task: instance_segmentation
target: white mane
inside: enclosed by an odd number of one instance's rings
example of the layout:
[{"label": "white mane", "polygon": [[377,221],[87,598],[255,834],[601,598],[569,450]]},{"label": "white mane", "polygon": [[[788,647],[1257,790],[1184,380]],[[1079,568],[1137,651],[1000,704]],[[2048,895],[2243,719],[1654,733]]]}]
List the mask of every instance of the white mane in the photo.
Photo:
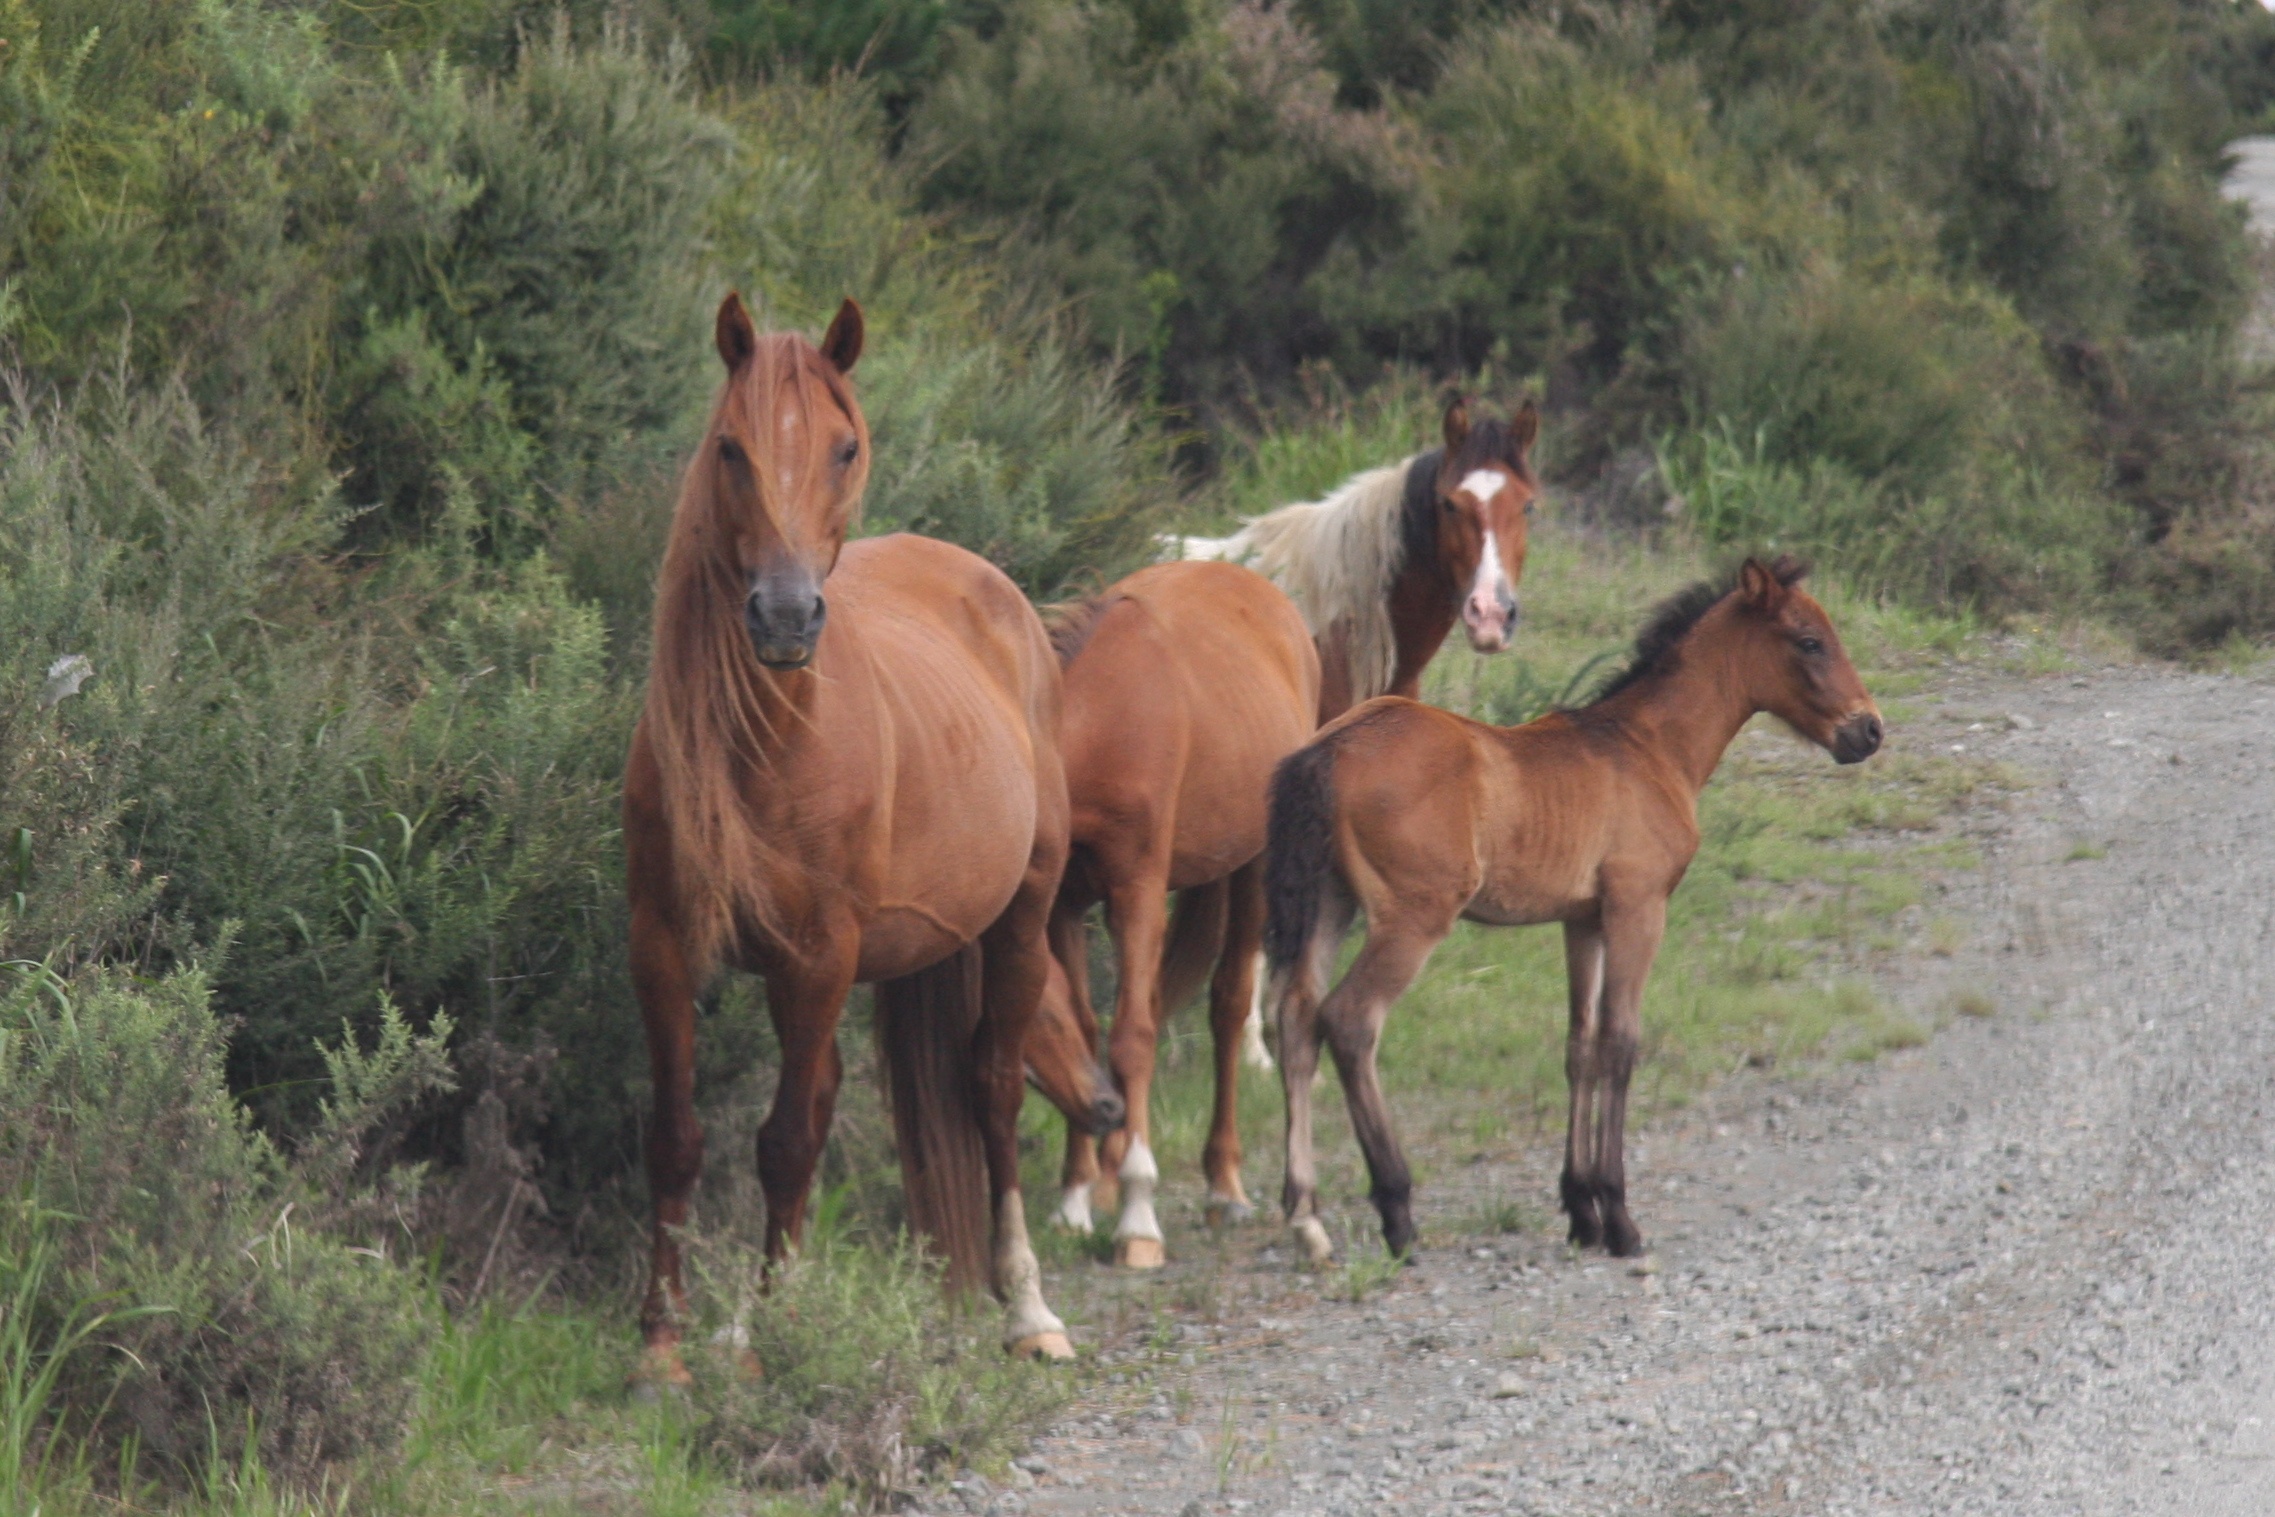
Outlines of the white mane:
[{"label": "white mane", "polygon": [[1396,645],[1387,602],[1389,587],[1402,565],[1401,504],[1412,456],[1397,464],[1356,474],[1323,500],[1291,504],[1247,521],[1240,531],[1225,539],[1173,538],[1168,543],[1175,557],[1240,562],[1267,576],[1291,598],[1317,640],[1339,624],[1344,627],[1354,703],[1388,691],[1396,671]]}]

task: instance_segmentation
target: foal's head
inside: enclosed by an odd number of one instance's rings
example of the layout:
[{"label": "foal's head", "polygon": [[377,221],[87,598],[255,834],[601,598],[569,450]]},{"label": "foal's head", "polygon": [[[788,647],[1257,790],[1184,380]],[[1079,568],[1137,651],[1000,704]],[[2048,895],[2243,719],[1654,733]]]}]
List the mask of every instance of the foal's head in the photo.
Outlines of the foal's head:
[{"label": "foal's head", "polygon": [[1750,557],[1740,569],[1736,588],[1728,598],[1728,612],[1736,620],[1742,643],[1740,665],[1755,703],[1831,753],[1842,764],[1857,763],[1878,751],[1884,736],[1883,721],[1822,606],[1799,585],[1807,566],[1782,556],[1768,566]]},{"label": "foal's head", "polygon": [[847,379],[862,349],[863,319],[856,303],[845,300],[818,348],[797,333],[758,334],[739,296],[730,292],[717,313],[715,339],[727,375],[696,470],[704,476],[714,506],[715,551],[723,556],[743,599],[743,619],[756,656],[766,667],[780,671],[802,669],[812,661],[827,616],[822,584],[833,568],[857,510],[868,471],[868,431]]},{"label": "foal's head", "polygon": [[1449,406],[1443,420],[1444,449],[1435,480],[1436,546],[1440,566],[1455,590],[1458,614],[1471,647],[1482,654],[1500,651],[1512,641],[1519,613],[1516,589],[1526,558],[1529,516],[1538,485],[1528,457],[1539,428],[1538,410],[1529,402],[1505,424],[1487,417],[1473,424],[1465,401],[1457,397]]}]

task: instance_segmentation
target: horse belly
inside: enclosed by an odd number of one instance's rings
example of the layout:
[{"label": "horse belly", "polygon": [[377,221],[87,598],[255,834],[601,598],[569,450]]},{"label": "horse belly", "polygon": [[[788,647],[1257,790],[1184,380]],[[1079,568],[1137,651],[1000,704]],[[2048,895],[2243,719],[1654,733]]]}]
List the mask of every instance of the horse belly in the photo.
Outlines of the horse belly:
[{"label": "horse belly", "polygon": [[986,931],[1010,903],[1033,864],[1038,818],[1034,755],[1009,724],[1013,714],[1002,711],[990,725],[950,719],[926,726],[927,739],[916,754],[901,752],[880,886],[864,916],[860,979],[896,978],[933,962]]}]

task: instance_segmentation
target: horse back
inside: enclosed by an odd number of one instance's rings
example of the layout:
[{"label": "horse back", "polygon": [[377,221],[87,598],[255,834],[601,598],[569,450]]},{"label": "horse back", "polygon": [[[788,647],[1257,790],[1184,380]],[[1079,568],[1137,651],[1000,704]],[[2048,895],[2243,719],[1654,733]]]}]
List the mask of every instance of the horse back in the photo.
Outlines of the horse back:
[{"label": "horse back", "polygon": [[1076,841],[1097,848],[1170,848],[1172,885],[1180,888],[1220,878],[1261,852],[1265,838],[1265,800],[1271,769],[1310,736],[1319,680],[1317,655],[1301,616],[1283,592],[1251,570],[1215,562],[1173,562],[1138,571],[1106,591],[1087,639],[1066,669],[1063,731]]}]

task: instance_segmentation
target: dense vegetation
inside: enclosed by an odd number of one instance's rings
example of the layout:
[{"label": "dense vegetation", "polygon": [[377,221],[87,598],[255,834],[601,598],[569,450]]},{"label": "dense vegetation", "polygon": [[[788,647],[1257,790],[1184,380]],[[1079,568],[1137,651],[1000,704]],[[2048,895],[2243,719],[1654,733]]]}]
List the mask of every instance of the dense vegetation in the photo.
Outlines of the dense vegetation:
[{"label": "dense vegetation", "polygon": [[[286,1473],[396,1435],[417,1339],[355,1247],[423,1254],[452,1291],[486,1279],[511,1219],[539,1217],[564,1257],[603,1258],[623,1238],[643,1081],[624,975],[613,796],[641,672],[648,581],[681,457],[713,380],[705,322],[724,287],[809,330],[848,292],[871,318],[860,382],[877,441],[867,526],[929,530],[985,551],[1041,596],[1128,568],[1171,513],[1225,514],[1291,431],[1330,451],[1355,396],[1452,382],[1545,396],[1562,499],[1604,530],[1813,548],[1869,592],[1991,615],[2093,606],[2169,650],[2275,631],[2275,494],[2245,330],[2256,253],[2214,185],[2222,146],[2275,102],[2275,21],[2229,0],[1759,0],[1545,5],[1518,0],[307,0],[0,0],[0,890],[11,990],[0,1036],[0,1174],[23,1343],[66,1341],[97,1299],[158,1379],[65,1389],[154,1473],[239,1457],[247,1416]],[[105,1118],[166,1130],[188,1175],[164,1219]],[[291,1263],[232,1283],[254,1215],[315,1230]],[[703,1045],[722,1080],[750,1065],[760,1035],[730,1001]],[[364,1392],[325,1422],[326,1366],[360,1365]],[[424,1190],[392,1168],[408,1155],[437,1165]],[[150,1059],[184,1071],[160,1103]]]}]

